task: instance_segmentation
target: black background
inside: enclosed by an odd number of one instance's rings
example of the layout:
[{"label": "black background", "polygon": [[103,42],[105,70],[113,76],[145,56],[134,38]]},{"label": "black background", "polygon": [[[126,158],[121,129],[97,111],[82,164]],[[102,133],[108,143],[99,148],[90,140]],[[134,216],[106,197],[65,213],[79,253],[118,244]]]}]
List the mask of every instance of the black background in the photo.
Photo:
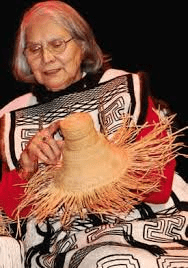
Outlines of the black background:
[{"label": "black background", "polygon": [[[97,40],[104,52],[112,56],[112,63],[114,67],[130,71],[145,70],[150,73],[151,81],[152,91],[155,96],[168,102],[173,112],[178,113],[178,119],[181,126],[188,125],[187,78],[187,55],[186,16],[185,18],[186,5],[182,6],[175,4],[162,5],[153,3],[149,5],[138,4],[136,0],[129,2],[116,0],[116,1],[97,0],[93,1],[73,0],[67,0],[66,2],[76,8],[89,23],[93,29]],[[1,38],[0,79],[1,83],[0,104],[0,108],[17,96],[27,91],[29,87],[15,81],[11,73],[11,61],[16,33],[20,20],[24,10],[37,1],[13,0],[15,1],[2,1],[1,18]],[[135,63],[136,61],[145,62],[151,63]]]},{"label": "black background", "polygon": [[[180,127],[184,127],[188,125],[188,116],[187,55],[188,44],[187,41],[187,24],[186,15],[187,6],[185,1],[183,5],[176,2],[167,4],[151,1],[151,4],[144,5],[142,1],[131,1],[115,0],[111,1],[107,0],[66,0],[66,2],[75,8],[84,16],[91,26],[95,34],[97,41],[104,52],[112,56],[112,63],[114,67],[133,72],[139,70],[147,71],[150,75],[152,92],[155,97],[164,100],[169,104],[172,111],[177,114],[177,119]],[[17,28],[24,10],[39,1],[23,0],[17,0],[11,1],[1,1],[1,12],[0,21],[1,25],[0,76],[1,87],[0,94],[0,108],[16,97],[28,91],[28,85],[17,82],[14,79],[11,72],[11,62]],[[180,170],[187,174],[187,162],[183,158],[180,165]],[[185,134],[185,142],[187,139],[187,131]],[[149,62],[147,63],[135,63],[137,62]]]}]

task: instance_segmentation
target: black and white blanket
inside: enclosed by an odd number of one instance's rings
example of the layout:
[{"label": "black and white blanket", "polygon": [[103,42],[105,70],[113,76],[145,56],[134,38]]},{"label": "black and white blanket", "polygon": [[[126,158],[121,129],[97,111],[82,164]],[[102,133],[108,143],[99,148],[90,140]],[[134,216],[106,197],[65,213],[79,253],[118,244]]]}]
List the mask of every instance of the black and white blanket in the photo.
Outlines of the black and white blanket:
[{"label": "black and white blanket", "polygon": [[[64,229],[59,220],[60,214],[56,217],[47,219],[43,224],[37,224],[34,219],[28,219],[23,226],[23,233],[22,242],[25,248],[25,267],[38,268],[85,268],[110,268],[114,267],[141,268],[151,267],[154,268],[184,268],[188,267],[188,184],[176,173],[174,178],[172,195],[168,202],[162,205],[153,205],[144,203],[137,206],[126,218],[121,214],[117,219],[109,216],[90,215],[85,219],[74,218],[70,229]],[[123,113],[127,113],[131,111],[133,118],[136,103],[133,85],[132,74],[115,78],[92,89],[79,91],[75,94],[71,93],[60,96],[45,104],[38,104],[34,106],[14,111],[6,114],[5,139],[5,153],[10,168],[14,168],[21,152],[25,147],[29,140],[42,126],[45,127],[55,120],[61,119],[71,112],[89,112],[94,120],[96,129],[101,131],[106,128],[110,137],[121,126]]]},{"label": "black and white blanket", "polygon": [[24,241],[26,252],[25,267],[40,267],[49,268],[53,267],[86,268],[109,268],[113,267],[142,268],[148,267],[157,268],[163,268],[188,267],[188,186],[177,173],[174,178],[173,191],[168,203],[161,205],[153,205],[144,203],[137,206],[133,212],[126,218],[122,215],[118,218],[114,218],[110,216],[101,217],[96,215],[90,215],[84,220],[75,217],[70,228],[66,230],[61,225],[59,221],[59,217],[50,218],[41,224],[37,224],[33,218],[27,221],[27,230],[24,237]]},{"label": "black and white blanket", "polygon": [[132,74],[127,75],[121,76],[104,83],[102,83],[95,87],[90,89],[86,88],[77,89],[77,92],[73,91],[74,92],[69,91],[46,103],[19,109],[5,114],[5,129],[4,134],[6,158],[10,169],[14,169],[16,165],[21,153],[33,135],[43,127],[47,127],[51,123],[57,120],[62,119],[72,112],[86,112],[90,113],[93,119],[96,129],[101,132],[104,127],[107,131],[109,136],[113,134],[122,124],[122,115],[132,111],[134,117],[135,99]]}]

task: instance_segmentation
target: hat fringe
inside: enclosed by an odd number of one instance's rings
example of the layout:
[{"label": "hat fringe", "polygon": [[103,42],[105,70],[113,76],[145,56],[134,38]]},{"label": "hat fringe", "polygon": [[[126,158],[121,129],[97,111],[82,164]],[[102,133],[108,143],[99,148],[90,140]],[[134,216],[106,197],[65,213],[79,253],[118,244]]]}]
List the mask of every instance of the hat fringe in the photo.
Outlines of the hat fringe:
[{"label": "hat fringe", "polygon": [[[60,210],[64,210],[61,216],[61,223],[65,226],[70,224],[72,216],[79,215],[82,219],[89,213],[96,213],[100,215],[107,214],[113,215],[118,217],[119,213],[128,214],[133,208],[137,204],[143,201],[146,195],[150,193],[159,191],[160,183],[161,179],[165,179],[163,171],[165,165],[177,156],[179,149],[184,146],[182,142],[175,142],[176,138],[180,135],[181,131],[172,133],[171,127],[174,117],[160,118],[160,123],[146,124],[140,127],[136,126],[132,121],[130,116],[125,116],[122,127],[117,131],[109,142],[127,153],[130,160],[123,175],[104,185],[96,187],[85,192],[76,192],[66,191],[55,184],[55,179],[58,172],[63,166],[63,162],[57,166],[48,166],[42,170],[39,170],[30,180],[26,186],[24,199],[17,208],[17,216],[19,216],[20,211],[27,206],[33,206],[29,215],[35,217],[39,223],[49,217],[57,215]],[[154,128],[145,136],[139,140],[135,140],[140,131],[149,127]]]},{"label": "hat fringe", "polygon": [[9,223],[15,222],[4,214],[6,213],[4,213],[2,208],[0,208],[0,236],[11,236],[9,228]]}]

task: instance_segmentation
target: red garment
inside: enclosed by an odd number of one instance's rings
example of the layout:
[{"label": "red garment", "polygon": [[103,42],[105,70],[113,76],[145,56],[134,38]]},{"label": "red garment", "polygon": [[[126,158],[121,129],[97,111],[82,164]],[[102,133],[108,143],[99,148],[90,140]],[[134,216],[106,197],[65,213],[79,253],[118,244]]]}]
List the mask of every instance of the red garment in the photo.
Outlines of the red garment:
[{"label": "red garment", "polygon": [[[167,177],[161,180],[160,191],[158,192],[154,192],[149,194],[144,201],[150,203],[158,204],[167,202],[170,196],[172,189],[172,185],[174,174],[176,163],[176,161],[175,160],[171,160],[166,166],[164,170],[164,176]],[[144,120],[150,124],[159,122],[159,120],[158,116],[154,110],[153,111],[154,105],[151,97],[149,97],[148,102],[148,108],[146,118],[146,120]],[[141,131],[137,137],[137,140],[141,139],[141,137],[143,137],[149,133],[152,129],[153,127],[151,126],[147,128],[146,128]],[[166,132],[164,132],[164,135],[166,135]]]},{"label": "red garment", "polygon": [[[24,189],[23,185],[27,183],[28,182],[24,180],[19,177],[17,171],[13,170],[9,172],[5,172],[2,177],[2,179],[0,183],[0,205],[4,210],[7,216],[11,217],[9,218],[14,218],[13,215],[14,210],[16,209],[21,200],[24,193]],[[20,217],[25,217],[28,213],[31,210],[28,208],[24,208],[26,209],[23,209],[20,215]]]},{"label": "red garment", "polygon": [[[3,208],[8,216],[11,217],[13,212],[16,208],[21,200],[21,198],[24,193],[24,187],[19,186],[18,184],[24,185],[28,181],[25,181],[20,178],[15,170],[8,172],[4,173],[2,180],[0,184],[0,207],[4,207]],[[166,176],[166,179],[162,179],[161,183],[160,192],[154,192],[150,194],[146,197],[145,202],[153,203],[158,204],[167,202],[171,194],[172,184],[176,162],[177,161],[173,160],[167,164],[164,171],[164,175]],[[154,110],[153,112],[154,105],[151,98],[149,96],[148,103],[148,110],[146,120],[148,123],[159,122],[159,119]],[[137,138],[138,140],[145,135],[151,131],[152,127],[147,128],[143,129]],[[20,216],[25,217],[31,209],[27,208],[21,212]]]},{"label": "red garment", "polygon": [[176,162],[177,161],[173,160],[167,164],[164,170],[164,175],[166,178],[161,179],[160,190],[159,192],[154,192],[149,194],[144,201],[145,202],[151,203],[158,204],[166,203],[168,200],[170,196],[172,189],[172,184],[174,175],[175,165],[176,167]]}]

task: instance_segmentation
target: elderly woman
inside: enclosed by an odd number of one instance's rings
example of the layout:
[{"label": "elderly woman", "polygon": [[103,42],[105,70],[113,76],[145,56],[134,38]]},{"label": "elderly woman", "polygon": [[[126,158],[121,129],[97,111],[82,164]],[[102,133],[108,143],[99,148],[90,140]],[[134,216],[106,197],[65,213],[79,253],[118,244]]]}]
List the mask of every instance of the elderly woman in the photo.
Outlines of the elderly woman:
[{"label": "elderly woman", "polygon": [[[24,14],[18,33],[13,64],[13,71],[17,80],[32,84],[32,92],[15,99],[0,111],[1,121],[1,154],[3,166],[3,174],[0,189],[0,203],[7,215],[11,217],[13,211],[20,201],[19,197],[24,191],[18,184],[26,183],[41,165],[57,165],[63,151],[63,142],[59,130],[59,120],[73,112],[86,112],[90,113],[94,121],[95,126],[98,131],[105,131],[109,137],[122,125],[122,114],[131,113],[133,120],[138,124],[158,122],[158,117],[153,110],[154,106],[151,96],[149,96],[147,82],[143,74],[131,74],[121,70],[106,69],[103,54],[96,42],[92,31],[86,21],[70,6],[60,1],[45,1],[36,4]],[[39,226],[32,220],[28,222],[25,240],[27,253],[26,260],[28,267],[49,267],[51,261],[51,267],[63,267],[66,253],[78,247],[75,241],[71,240],[68,246],[68,239],[73,239],[69,232],[75,233],[93,226],[98,226],[103,223],[94,215],[90,215],[83,221],[77,219],[72,230],[67,232],[63,231],[56,218],[47,220],[43,225]],[[148,195],[145,201],[158,204],[167,202],[171,192],[172,181],[174,173],[175,161],[171,161],[166,167],[164,171],[165,180],[161,182],[161,190]],[[22,211],[22,216],[26,216],[29,208]],[[80,261],[84,257],[79,255]],[[147,134],[142,132],[141,136]],[[59,262],[63,266],[58,266]],[[74,265],[70,267],[80,267]]]}]

